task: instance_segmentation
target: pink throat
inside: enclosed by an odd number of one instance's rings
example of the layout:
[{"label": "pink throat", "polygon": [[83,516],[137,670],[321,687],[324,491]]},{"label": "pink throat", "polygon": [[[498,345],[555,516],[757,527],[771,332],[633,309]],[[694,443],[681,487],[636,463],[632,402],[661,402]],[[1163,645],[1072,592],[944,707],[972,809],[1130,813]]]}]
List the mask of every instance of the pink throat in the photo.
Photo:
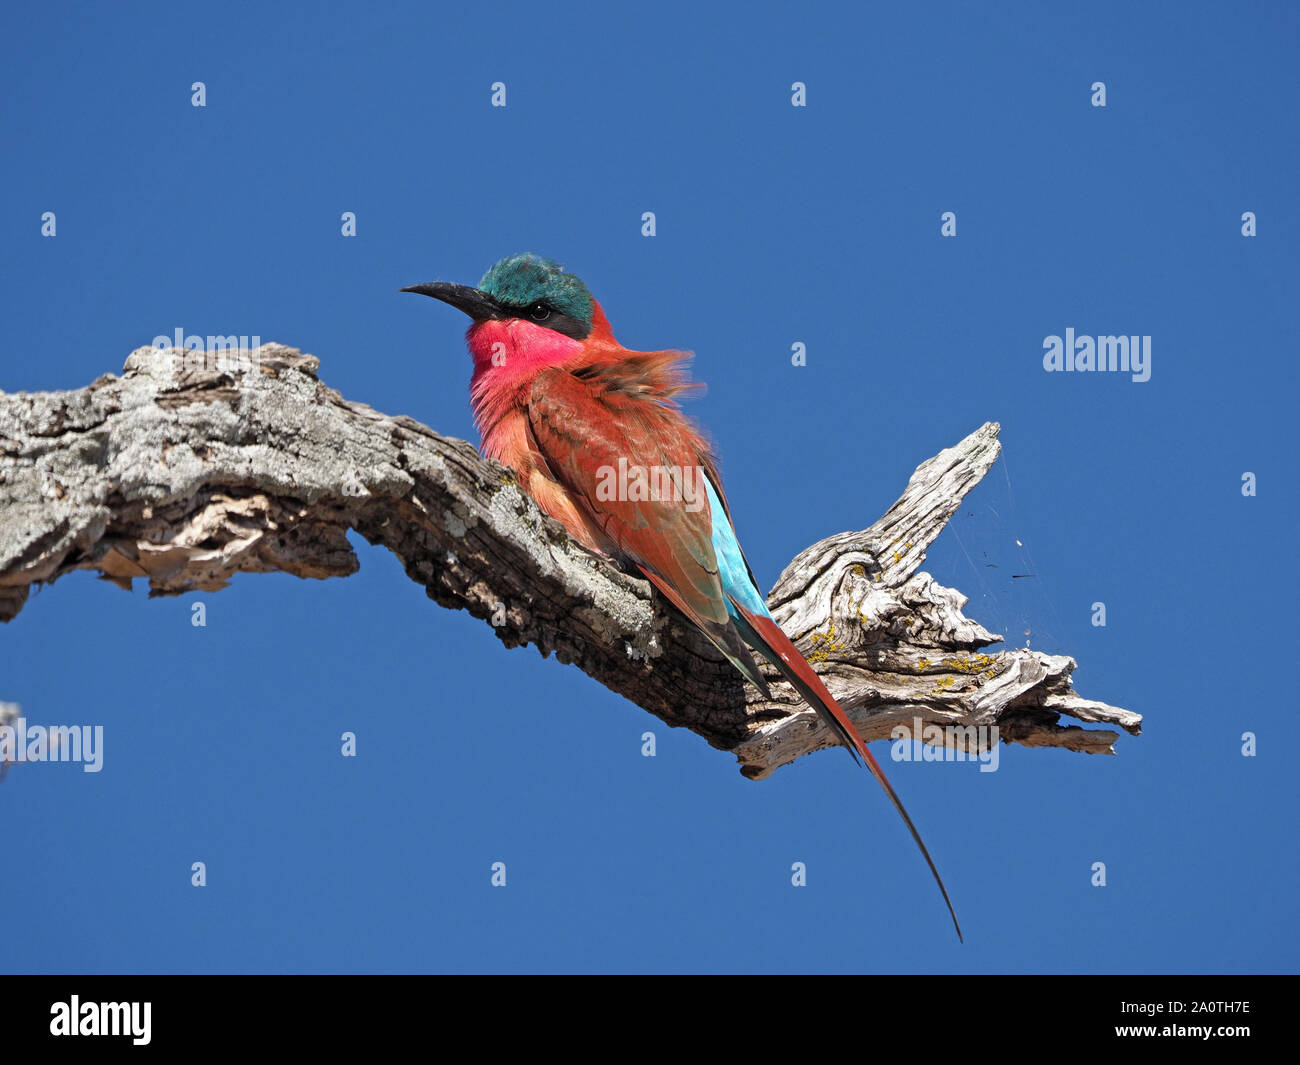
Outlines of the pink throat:
[{"label": "pink throat", "polygon": [[465,336],[472,358],[471,401],[477,426],[483,439],[483,452],[491,456],[499,457],[495,430],[517,403],[520,391],[543,369],[568,363],[583,351],[583,342],[533,323],[518,319],[485,321],[472,325]]},{"label": "pink throat", "polygon": [[488,374],[505,378],[528,376],[545,367],[566,362],[582,350],[582,342],[537,324],[516,319],[479,322],[471,326],[466,336],[468,347],[473,358],[475,378]]}]

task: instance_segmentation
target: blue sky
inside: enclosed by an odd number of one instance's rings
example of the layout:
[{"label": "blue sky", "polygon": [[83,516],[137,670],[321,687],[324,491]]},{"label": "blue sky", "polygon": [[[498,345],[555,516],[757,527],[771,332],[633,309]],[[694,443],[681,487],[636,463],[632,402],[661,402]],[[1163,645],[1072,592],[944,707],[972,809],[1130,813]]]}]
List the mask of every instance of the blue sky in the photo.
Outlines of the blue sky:
[{"label": "blue sky", "polygon": [[[0,971],[284,971],[1279,972],[1297,968],[1296,789],[1284,642],[1297,591],[1294,454],[1298,14],[1285,4],[1093,4],[1069,13],[1032,6],[760,4],[744,14],[704,5],[402,5],[4,6],[3,55],[0,390],[80,388],[162,333],[241,334],[288,343],[321,357],[321,378],[350,398],[473,440],[460,316],[395,290],[434,278],[473,283],[496,258],[528,249],[560,259],[587,280],[625,345],[692,349],[708,394],[691,407],[717,442],[740,538],[765,589],[799,550],[826,535],[871,524],[898,495],[915,465],[990,419],[1002,422],[1005,456],[932,549],[925,570],[972,596],[968,613],[1018,644],[1076,656],[1078,691],[1144,714],[1144,736],[1120,739],[1115,759],[1004,746],[996,774],[961,764],[886,765],[937,859],[968,935],[961,947],[911,842],[869,778],[841,751],[820,752],[756,785],[694,734],[672,730],[574,669],[498,643],[485,623],[432,604],[390,556],[354,537],[362,571],[343,581],[244,576],[207,600],[207,627],[190,626],[191,597],[153,600],[77,573],[40,592],[0,634],[0,694],[37,722],[103,724],[105,767],[19,766],[0,786],[5,832]],[[1043,338],[1065,332],[1152,336],[1152,378],[1043,371]],[[342,731],[357,732],[358,758],[339,757]],[[807,863],[808,887],[790,886],[791,862]],[[189,886],[193,861],[207,862],[208,886]],[[957,213],[957,237],[940,237],[941,212]],[[508,886],[489,886],[492,862],[507,863]],[[658,757],[640,757],[644,730],[657,733]],[[340,236],[341,212],[357,213],[357,237]],[[807,107],[791,107],[792,82],[807,83]],[[1090,106],[1092,82],[1106,82],[1107,107]],[[494,81],[506,83],[507,107],[489,106]],[[190,106],[192,82],[206,83],[206,108]],[[792,342],[807,344],[807,366],[790,366]],[[641,236],[641,212],[656,212],[657,235]],[[1093,602],[1107,603],[1107,627],[1090,624]],[[1027,557],[1039,578],[1010,581]]]}]

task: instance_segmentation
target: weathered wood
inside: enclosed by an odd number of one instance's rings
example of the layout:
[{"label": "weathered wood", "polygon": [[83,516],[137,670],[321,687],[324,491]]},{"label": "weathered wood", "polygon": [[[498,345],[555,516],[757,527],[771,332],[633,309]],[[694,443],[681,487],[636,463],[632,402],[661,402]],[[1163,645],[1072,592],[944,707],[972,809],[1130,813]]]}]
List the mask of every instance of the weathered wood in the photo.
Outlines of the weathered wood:
[{"label": "weathered wood", "polygon": [[[222,589],[234,573],[280,571],[311,578],[348,576],[359,568],[346,530],[391,550],[432,599],[489,621],[507,647],[530,643],[576,666],[673,726],[687,727],[740,759],[743,773],[756,779],[833,740],[810,709],[771,670],[773,701],[767,701],[639,579],[576,544],[525,496],[507,469],[405,417],[389,417],[343,397],[319,381],[317,359],[281,345],[225,353],[202,360],[148,347],[131,353],[122,376],[105,375],[82,390],[0,395],[0,621],[17,616],[33,584],[49,583],[71,570],[90,569],[128,589],[136,578],[148,579],[152,596]],[[1058,724],[1061,717],[1140,732],[1138,714],[1078,697],[1069,687],[1074,659],[1025,650],[977,653],[1000,638],[961,613],[967,599],[918,571],[926,549],[999,454],[998,425],[989,423],[918,468],[900,500],[868,530],[832,536],[799,554],[768,597],[774,613],[869,739],[887,736],[896,723],[995,725],[1002,740],[1110,754],[1118,732]]]}]

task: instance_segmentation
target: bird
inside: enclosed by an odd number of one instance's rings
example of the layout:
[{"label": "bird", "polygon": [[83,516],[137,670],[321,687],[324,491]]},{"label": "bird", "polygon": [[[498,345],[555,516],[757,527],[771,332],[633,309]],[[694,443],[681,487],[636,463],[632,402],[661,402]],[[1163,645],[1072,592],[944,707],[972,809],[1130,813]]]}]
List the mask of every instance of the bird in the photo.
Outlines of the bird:
[{"label": "bird", "polygon": [[761,653],[796,690],[855,759],[869,769],[908,828],[940,890],[960,941],[965,941],[949,893],[911,817],[857,729],[813,669],[773,619],[738,542],[712,446],[694,421],[684,413],[678,400],[697,388],[686,369],[690,354],[679,350],[637,351],[616,341],[607,316],[583,280],[555,261],[530,252],[502,258],[489,268],[476,287],[440,281],[411,285],[399,290],[424,295],[457,308],[471,319],[465,338],[473,364],[469,400],[484,456],[511,467],[521,487],[580,544],[641,574],[767,698],[771,692],[746,645]]}]

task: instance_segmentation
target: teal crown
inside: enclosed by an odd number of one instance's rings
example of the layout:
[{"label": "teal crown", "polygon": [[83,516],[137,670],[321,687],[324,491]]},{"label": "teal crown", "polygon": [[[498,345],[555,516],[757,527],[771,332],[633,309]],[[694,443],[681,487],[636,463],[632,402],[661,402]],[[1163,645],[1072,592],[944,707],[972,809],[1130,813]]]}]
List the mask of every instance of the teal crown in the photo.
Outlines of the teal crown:
[{"label": "teal crown", "polygon": [[589,327],[592,323],[593,299],[584,282],[574,274],[565,272],[560,264],[532,253],[524,253],[502,259],[489,268],[477,287],[502,303],[512,307],[525,308],[541,302]]}]

